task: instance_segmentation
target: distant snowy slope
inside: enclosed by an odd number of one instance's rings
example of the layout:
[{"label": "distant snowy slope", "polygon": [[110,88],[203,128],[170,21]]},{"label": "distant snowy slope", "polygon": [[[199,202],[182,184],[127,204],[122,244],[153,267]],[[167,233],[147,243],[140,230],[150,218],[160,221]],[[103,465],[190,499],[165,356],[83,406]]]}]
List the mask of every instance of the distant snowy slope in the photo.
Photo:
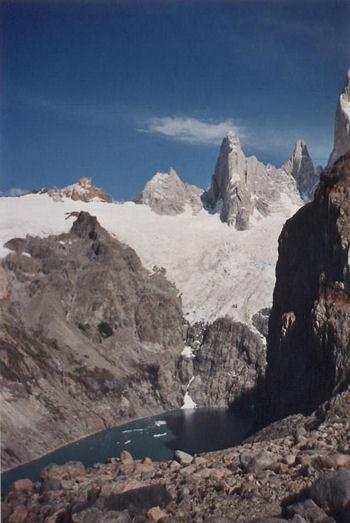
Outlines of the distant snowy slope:
[{"label": "distant snowy slope", "polygon": [[271,304],[275,277],[275,265],[277,258],[277,240],[285,221],[298,209],[297,205],[289,200],[284,193],[273,214],[258,221],[251,230],[239,231],[222,223],[218,214],[212,215],[203,210],[194,216],[189,205],[184,213],[176,216],[161,216],[155,213],[146,205],[137,205],[130,201],[122,204],[92,201],[88,203],[65,198],[57,203],[46,194],[31,194],[16,198],[0,198],[0,256],[6,255],[9,251],[2,246],[12,237],[24,237],[28,234],[44,236],[69,231],[73,220],[65,214],[75,211],[84,210],[97,217],[102,226],[136,250],[145,266],[151,270],[155,265],[166,269],[168,278],[174,282],[181,293],[186,317],[191,321],[201,320],[210,321],[226,314],[236,319],[247,322],[256,311]]}]

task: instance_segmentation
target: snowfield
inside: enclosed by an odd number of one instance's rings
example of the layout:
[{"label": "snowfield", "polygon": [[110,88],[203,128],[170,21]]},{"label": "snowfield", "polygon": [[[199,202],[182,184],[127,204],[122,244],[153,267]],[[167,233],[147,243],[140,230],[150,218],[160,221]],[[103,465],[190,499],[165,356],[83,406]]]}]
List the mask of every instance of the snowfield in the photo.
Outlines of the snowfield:
[{"label": "snowfield", "polygon": [[62,201],[55,201],[46,194],[30,194],[19,197],[0,197],[0,256],[5,256],[9,251],[3,245],[11,238],[32,235],[45,236],[69,231],[75,218],[67,218],[66,213],[83,210],[97,217],[100,224],[121,241],[129,245],[136,251],[144,265],[151,270],[154,266],[166,268],[168,279],[174,282],[182,295],[184,314],[189,321],[212,321],[221,316],[228,315],[237,320],[249,323],[252,315],[260,309],[271,305],[275,276],[275,266],[277,259],[277,241],[285,221],[300,208],[284,194],[271,216],[256,221],[249,231],[238,231],[221,222],[218,214],[209,214],[204,210],[194,216],[190,207],[183,214],[175,216],[161,216],[155,213],[146,205],[137,205],[133,202],[119,203],[108,203],[95,201],[87,203],[66,198]]}]

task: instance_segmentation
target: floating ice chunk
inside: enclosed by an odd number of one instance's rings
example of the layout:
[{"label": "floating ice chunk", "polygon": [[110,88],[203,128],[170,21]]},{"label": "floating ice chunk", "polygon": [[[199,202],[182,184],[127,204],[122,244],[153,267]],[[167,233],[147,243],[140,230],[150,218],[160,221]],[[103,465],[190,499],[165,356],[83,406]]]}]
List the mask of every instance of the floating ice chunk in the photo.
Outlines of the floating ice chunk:
[{"label": "floating ice chunk", "polygon": [[124,442],[124,445],[127,445],[131,443],[131,440],[128,440]]},{"label": "floating ice chunk", "polygon": [[161,433],[155,434],[153,436],[154,438],[158,438],[163,437],[167,435],[166,431],[165,433]]},{"label": "floating ice chunk", "polygon": [[159,421],[155,421],[155,426],[159,427],[165,425],[166,425],[166,421],[164,420],[157,420]]}]

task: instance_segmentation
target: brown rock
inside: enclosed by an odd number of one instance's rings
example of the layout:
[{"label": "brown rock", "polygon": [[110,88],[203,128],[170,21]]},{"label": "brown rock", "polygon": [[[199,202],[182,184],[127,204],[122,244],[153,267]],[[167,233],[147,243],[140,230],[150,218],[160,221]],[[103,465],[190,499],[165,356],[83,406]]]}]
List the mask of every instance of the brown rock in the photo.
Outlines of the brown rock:
[{"label": "brown rock", "polygon": [[143,464],[152,464],[152,462],[151,458],[147,457],[144,457],[141,462]]},{"label": "brown rock", "polygon": [[336,469],[342,467],[349,467],[350,463],[350,455],[337,453],[333,454],[322,455],[318,456],[312,460],[312,463],[315,468],[322,469],[327,469],[332,468]]},{"label": "brown rock", "polygon": [[208,463],[208,459],[201,456],[195,456],[193,460],[193,464],[198,465],[196,466],[203,465],[204,465]]},{"label": "brown rock", "polygon": [[63,520],[62,518],[65,516],[66,512],[66,510],[64,509],[60,509],[50,516],[47,517],[44,521],[44,523],[57,523]]},{"label": "brown rock", "polygon": [[[113,493],[118,494],[126,492],[130,490],[141,488],[146,486],[145,484],[141,482],[134,479],[131,479],[131,480],[123,482],[118,483],[117,485],[112,487],[111,489]],[[101,494],[102,496],[102,492],[103,488],[102,486]]]},{"label": "brown rock", "polygon": [[153,464],[151,463],[137,463],[134,470],[135,474],[147,474],[153,472]]},{"label": "brown rock", "polygon": [[162,518],[167,517],[167,513],[161,510],[159,506],[155,507],[153,507],[147,511],[147,519],[151,521],[157,521],[161,519]]},{"label": "brown rock", "polygon": [[119,468],[119,470],[120,474],[125,475],[126,475],[130,474],[134,472],[135,466],[134,462],[123,462]]},{"label": "brown rock", "polygon": [[32,490],[33,486],[33,482],[29,479],[21,479],[23,480],[18,480],[13,483],[12,485],[12,489],[19,491],[25,491]]},{"label": "brown rock", "polygon": [[40,471],[40,476],[42,480],[49,479],[54,479],[65,480],[74,479],[78,476],[84,475],[86,471],[85,466],[80,462],[71,461],[63,465],[59,465],[53,464],[48,465]]},{"label": "brown rock", "polygon": [[134,461],[133,457],[132,457],[131,453],[126,450],[122,450],[120,454],[120,459],[122,463],[133,463]]},{"label": "brown rock", "polygon": [[285,456],[284,455],[282,462],[290,466],[294,464],[295,462],[296,456],[293,454],[289,454]]},{"label": "brown rock", "polygon": [[222,469],[213,469],[210,474],[209,478],[213,480],[218,480],[222,479],[225,475],[226,474],[224,470]]},{"label": "brown rock", "polygon": [[26,520],[28,513],[28,511],[24,505],[17,505],[14,510],[10,516],[8,520],[8,523],[24,523]]}]

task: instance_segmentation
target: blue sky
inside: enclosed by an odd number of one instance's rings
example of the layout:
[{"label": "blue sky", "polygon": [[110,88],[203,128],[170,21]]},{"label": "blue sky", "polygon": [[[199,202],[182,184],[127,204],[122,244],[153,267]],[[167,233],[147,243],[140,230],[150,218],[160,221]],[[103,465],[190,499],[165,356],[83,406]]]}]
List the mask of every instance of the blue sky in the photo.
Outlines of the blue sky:
[{"label": "blue sky", "polygon": [[138,0],[54,0],[48,1],[4,0],[1,7],[1,191],[17,188],[28,190],[45,186],[64,186],[83,176],[91,176],[95,184],[108,190],[116,200],[130,199],[156,171],[167,171],[172,165],[184,181],[206,187],[213,172],[220,142],[228,129],[237,130],[246,153],[279,166],[289,157],[298,138],[305,138],[315,164],[325,164],[332,147],[335,107],[350,61],[350,2],[346,0],[211,0]]}]

